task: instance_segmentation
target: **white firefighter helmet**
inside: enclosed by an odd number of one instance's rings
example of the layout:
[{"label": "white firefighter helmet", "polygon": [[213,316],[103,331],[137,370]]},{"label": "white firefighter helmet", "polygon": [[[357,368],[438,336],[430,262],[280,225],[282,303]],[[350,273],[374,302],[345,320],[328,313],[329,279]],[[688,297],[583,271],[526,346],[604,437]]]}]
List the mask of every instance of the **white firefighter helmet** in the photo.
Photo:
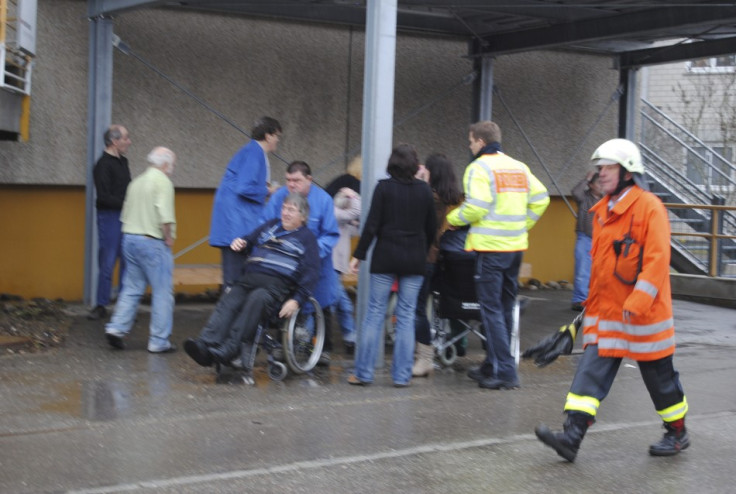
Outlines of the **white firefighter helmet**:
[{"label": "white firefighter helmet", "polygon": [[628,171],[632,173],[644,174],[645,170],[642,161],[641,153],[635,143],[625,139],[617,138],[605,142],[598,147],[591,157],[594,165],[602,165],[606,162],[619,164]]},{"label": "white firefighter helmet", "polygon": [[[638,186],[644,190],[649,190],[649,186],[644,177],[645,171],[643,164],[640,150],[633,142],[625,139],[617,138],[605,142],[598,147],[591,157],[594,166],[610,164],[619,164],[626,170],[632,174],[632,179]],[[624,185],[623,178],[620,183],[620,187]]]}]

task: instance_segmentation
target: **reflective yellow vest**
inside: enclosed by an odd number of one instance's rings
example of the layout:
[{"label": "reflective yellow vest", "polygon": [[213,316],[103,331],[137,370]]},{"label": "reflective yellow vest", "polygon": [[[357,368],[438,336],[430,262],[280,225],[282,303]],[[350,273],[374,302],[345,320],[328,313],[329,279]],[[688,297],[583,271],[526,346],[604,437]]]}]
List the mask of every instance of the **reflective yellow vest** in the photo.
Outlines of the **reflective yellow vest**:
[{"label": "reflective yellow vest", "polygon": [[465,246],[467,251],[496,252],[507,252],[522,251],[528,248],[528,231],[544,213],[550,201],[547,189],[531,172],[525,164],[499,152],[500,153],[482,155],[467,166],[463,179],[465,195],[465,199],[461,206],[448,214],[447,221],[454,226],[471,225]]}]

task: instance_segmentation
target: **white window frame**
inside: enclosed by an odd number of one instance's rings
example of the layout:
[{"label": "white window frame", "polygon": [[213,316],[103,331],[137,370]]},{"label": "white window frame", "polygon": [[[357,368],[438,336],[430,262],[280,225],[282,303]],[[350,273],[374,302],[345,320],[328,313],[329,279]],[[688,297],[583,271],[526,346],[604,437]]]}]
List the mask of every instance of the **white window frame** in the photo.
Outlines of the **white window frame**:
[{"label": "white window frame", "polygon": [[[686,68],[687,72],[695,74],[719,74],[732,73],[736,72],[736,54],[720,56],[696,60],[686,61]],[[723,64],[719,65],[719,60],[720,58],[722,63],[727,56],[728,56],[730,64]],[[705,65],[696,65],[696,63],[701,63],[705,61]]]}]

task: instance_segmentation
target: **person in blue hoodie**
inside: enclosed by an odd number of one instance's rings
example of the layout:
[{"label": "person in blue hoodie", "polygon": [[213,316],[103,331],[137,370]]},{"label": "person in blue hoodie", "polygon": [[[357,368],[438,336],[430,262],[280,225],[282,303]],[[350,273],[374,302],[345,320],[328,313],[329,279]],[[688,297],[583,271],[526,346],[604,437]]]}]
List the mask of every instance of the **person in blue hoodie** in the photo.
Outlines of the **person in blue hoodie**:
[{"label": "person in blue hoodie", "polygon": [[230,248],[245,255],[244,273],[236,283],[225,291],[198,338],[188,339],[183,344],[187,354],[200,365],[209,366],[216,362],[226,365],[240,354],[241,342],[253,340],[259,323],[264,316],[278,312],[280,318],[290,318],[308,299],[318,279],[318,247],[313,233],[305,226],[309,213],[309,204],[300,194],[290,194],[283,201],[280,218],[269,220],[246,236],[232,240]]},{"label": "person in blue hoodie", "polygon": [[211,222],[209,245],[221,249],[223,278],[223,288],[229,287],[239,278],[243,268],[243,257],[241,253],[233,251],[230,247],[231,241],[254,230],[260,223],[261,215],[268,196],[272,191],[268,159],[267,154],[276,151],[282,130],[281,125],[273,118],[265,116],[256,121],[251,131],[252,140],[237,152],[231,159],[215,194]]}]

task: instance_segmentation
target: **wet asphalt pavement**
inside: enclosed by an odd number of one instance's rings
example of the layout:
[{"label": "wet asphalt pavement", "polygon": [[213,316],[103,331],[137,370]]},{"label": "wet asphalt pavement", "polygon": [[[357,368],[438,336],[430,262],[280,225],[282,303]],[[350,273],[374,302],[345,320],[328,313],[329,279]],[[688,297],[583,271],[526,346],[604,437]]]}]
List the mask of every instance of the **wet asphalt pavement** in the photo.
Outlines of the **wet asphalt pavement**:
[{"label": "wet asphalt pavement", "polygon": [[[563,419],[562,408],[580,350],[541,370],[525,360],[520,364],[521,389],[513,391],[484,391],[464,375],[468,366],[482,358],[479,341],[472,337],[469,354],[427,379],[414,379],[409,389],[393,389],[387,369],[379,372],[373,386],[353,387],[344,382],[353,362],[339,352],[333,354],[330,369],[319,368],[310,376],[288,376],[284,382],[271,382],[262,365],[256,368],[256,385],[216,384],[213,369],[199,367],[182,352],[157,356],[146,352],[148,313],[143,309],[125,351],[112,351],[104,340],[102,323],[86,320],[84,307],[72,307],[76,315],[66,346],[41,354],[0,357],[0,493],[86,492],[225,493],[335,493],[403,492],[407,493],[552,492],[735,492],[733,467],[736,450],[736,311],[676,300],[675,308],[678,348],[675,360],[691,408],[687,421],[693,446],[674,458],[650,458],[647,445],[659,439],[663,431],[634,363],[626,360],[573,465],[565,462],[535,439],[533,427],[542,420],[558,429]],[[571,320],[575,314],[569,308],[570,291],[523,292],[532,299],[521,320],[522,349]],[[180,346],[185,338],[198,334],[213,305],[180,305],[176,307],[174,341]]]}]

